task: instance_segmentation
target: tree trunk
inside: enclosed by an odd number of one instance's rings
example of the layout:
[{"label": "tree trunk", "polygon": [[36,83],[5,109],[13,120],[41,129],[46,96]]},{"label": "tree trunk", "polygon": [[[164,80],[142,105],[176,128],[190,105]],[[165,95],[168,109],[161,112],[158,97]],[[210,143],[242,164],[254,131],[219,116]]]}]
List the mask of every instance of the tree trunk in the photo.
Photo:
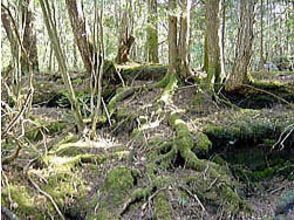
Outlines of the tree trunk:
[{"label": "tree trunk", "polygon": [[94,61],[94,50],[93,46],[89,43],[88,34],[86,31],[86,25],[85,18],[83,10],[83,5],[82,0],[66,0],[66,3],[70,20],[71,26],[74,34],[75,40],[83,61],[84,65],[86,69],[89,74],[92,72],[92,69],[95,70],[93,59]]},{"label": "tree trunk", "polygon": [[168,3],[170,12],[168,18],[168,23],[169,27],[168,32],[168,38],[169,62],[169,66],[168,73],[175,74],[177,74],[178,64],[178,55],[177,36],[177,18],[174,14],[177,6],[176,0],[169,0],[169,2]]},{"label": "tree trunk", "polygon": [[259,68],[257,69],[262,70],[264,69],[264,64],[265,62],[264,58],[263,43],[263,12],[264,14],[263,9],[263,0],[261,0],[260,9],[260,17],[261,15],[260,20],[260,57]]},{"label": "tree trunk", "polygon": [[249,82],[248,73],[248,68],[252,55],[253,33],[254,11],[256,0],[241,0],[240,7],[240,16],[239,20],[240,22],[238,30],[237,48],[235,61],[234,62],[232,72],[226,84],[226,90],[230,91],[238,89],[242,87],[242,84]]},{"label": "tree trunk", "polygon": [[22,66],[21,64],[23,72],[28,72],[29,70],[29,66],[28,59],[31,63],[32,67],[33,70],[38,71],[39,69],[38,59],[37,46],[37,38],[35,29],[35,25],[34,6],[34,1],[30,0],[24,0],[22,3],[22,8],[21,6],[24,22],[24,29],[23,42],[23,47],[26,51],[29,59],[25,58],[23,55],[21,60]]},{"label": "tree trunk", "polygon": [[179,63],[179,67],[180,75],[185,78],[190,75],[191,72],[189,64],[189,59],[188,55],[189,53],[190,33],[190,18],[191,0],[181,0],[181,6],[182,10],[180,20],[180,27],[179,38],[178,49]]},{"label": "tree trunk", "polygon": [[220,0],[207,0],[206,3],[206,12],[205,16],[206,22],[205,45],[205,53],[204,70],[206,71],[207,75],[206,82],[209,83],[219,83],[220,81],[221,68],[220,57],[220,42],[219,37],[220,21],[220,13],[219,15],[220,9],[219,10],[220,4]]},{"label": "tree trunk", "polygon": [[148,17],[147,36],[147,46],[148,62],[159,63],[158,52],[158,25],[157,6],[157,0],[148,0]]},{"label": "tree trunk", "polygon": [[226,9],[227,5],[226,4],[226,0],[220,0],[220,31],[219,35],[220,37],[220,56],[221,68],[221,72],[220,76],[222,82],[225,77],[226,77],[225,60],[225,40],[226,16]]},{"label": "tree trunk", "polygon": [[17,44],[18,46],[17,40],[14,34],[13,29],[8,13],[8,11],[2,8],[1,9],[1,18],[2,24],[4,28],[7,35],[8,40],[10,44],[10,46],[12,57],[17,57]]},{"label": "tree trunk", "polygon": [[22,38],[24,40],[21,42],[23,48],[28,55],[24,54],[24,51],[18,49],[19,45],[16,34],[14,32],[14,28],[12,24],[11,18],[8,14],[8,11],[2,7],[1,14],[1,20],[9,41],[11,50],[12,57],[18,58],[18,53],[20,53],[21,63],[21,71],[28,73],[29,71],[29,62],[31,63],[32,69],[38,71],[39,67],[38,63],[37,46],[36,47],[37,40],[34,25],[35,18],[34,17],[32,7],[33,9],[33,1],[29,0],[25,0],[20,7],[21,12],[21,16],[23,20],[21,25],[24,30],[24,34]]},{"label": "tree trunk", "polygon": [[132,6],[128,5],[125,10],[123,14],[122,22],[120,30],[119,43],[118,50],[116,58],[116,62],[119,64],[128,62],[129,61],[129,57],[130,51],[135,40],[135,37],[130,33],[132,32],[131,27],[131,20],[133,20],[129,17],[131,16],[130,10],[131,12],[131,7]]}]

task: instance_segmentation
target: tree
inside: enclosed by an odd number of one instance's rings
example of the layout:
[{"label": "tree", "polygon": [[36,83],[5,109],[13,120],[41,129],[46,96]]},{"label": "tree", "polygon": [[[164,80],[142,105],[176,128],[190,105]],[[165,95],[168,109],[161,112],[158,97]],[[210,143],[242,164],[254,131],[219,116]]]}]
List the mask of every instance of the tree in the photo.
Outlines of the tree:
[{"label": "tree", "polygon": [[40,4],[43,12],[44,20],[54,51],[62,76],[65,86],[69,93],[69,98],[71,105],[76,121],[77,124],[80,131],[83,130],[84,126],[80,109],[79,104],[75,95],[75,93],[73,89],[70,77],[68,71],[63,53],[61,48],[60,43],[57,32],[56,27],[52,20],[52,17],[48,0],[40,0]]},{"label": "tree", "polygon": [[188,58],[189,53],[190,33],[190,16],[191,4],[191,0],[181,0],[181,10],[180,23],[180,27],[178,45],[179,66],[179,69],[182,76],[185,77],[189,76],[191,71],[190,69],[189,60],[189,56]]},{"label": "tree", "polygon": [[83,9],[83,5],[82,0],[66,0],[66,3],[70,20],[71,25],[74,35],[75,40],[83,61],[84,65],[86,69],[89,74],[92,72],[92,66],[95,70],[94,66],[95,66],[93,61],[95,60],[94,55],[94,47],[89,43],[88,34],[86,30],[86,23],[84,14]]},{"label": "tree", "polygon": [[1,18],[2,24],[4,28],[10,45],[10,49],[12,56],[13,57],[17,57],[17,40],[15,35],[14,34],[13,27],[10,19],[9,12],[4,6],[5,5],[1,4]]},{"label": "tree", "polygon": [[135,38],[132,34],[132,30],[131,23],[132,20],[131,15],[132,17],[131,8],[131,2],[128,3],[130,4],[127,4],[124,10],[122,17],[122,23],[120,29],[119,36],[119,40],[118,49],[116,57],[116,62],[120,64],[123,63],[125,63],[129,61],[129,57],[130,51],[135,40]]},{"label": "tree", "polygon": [[240,0],[240,12],[238,32],[237,40],[236,55],[233,66],[232,72],[227,81],[225,88],[229,91],[238,89],[242,87],[242,84],[245,84],[249,82],[248,72],[248,68],[251,58],[252,54],[253,34],[254,11],[256,0]]},{"label": "tree", "polygon": [[220,56],[221,44],[219,35],[220,23],[220,0],[207,0],[205,5],[206,9],[205,18],[206,25],[205,38],[204,65],[204,69],[207,74],[206,81],[208,84],[213,83],[220,83],[221,79],[220,80],[221,70],[221,63]]},{"label": "tree", "polygon": [[[21,2],[19,7],[20,11],[20,19],[21,21],[17,24],[17,21],[13,18],[11,14],[9,16],[10,11],[8,7],[5,7],[2,3],[1,8],[2,8],[1,13],[1,20],[9,41],[11,50],[12,57],[18,57],[18,52],[20,56],[20,61],[21,71],[27,73],[29,72],[29,66],[30,64],[33,70],[39,70],[38,58],[37,47],[37,40],[35,28],[34,26],[35,20],[33,9],[33,5],[34,1],[30,0],[25,0]],[[17,25],[20,25],[20,29],[24,30],[22,37],[20,33],[16,34]],[[19,45],[22,49],[17,49]]]},{"label": "tree", "polygon": [[220,54],[221,70],[221,74],[220,76],[222,82],[226,75],[225,62],[225,38],[226,20],[226,10],[227,4],[226,0],[220,0],[220,31],[219,35],[220,39]]},{"label": "tree", "polygon": [[29,66],[28,59],[30,63],[31,61],[32,69],[38,71],[39,69],[38,59],[37,44],[37,37],[35,29],[35,25],[34,6],[34,1],[32,0],[24,0],[23,2],[22,0],[21,11],[23,20],[24,24],[23,23],[24,28],[23,43],[22,41],[23,47],[26,51],[28,56],[27,60],[23,55],[21,60],[22,64],[22,67],[23,71],[28,72]]},{"label": "tree", "polygon": [[158,53],[158,25],[157,6],[157,0],[149,0],[147,1],[148,7],[148,11],[147,38],[147,47],[148,61],[151,62],[157,63],[159,62]]},{"label": "tree", "polygon": [[169,67],[168,72],[172,74],[177,74],[178,66],[178,55],[177,36],[177,16],[174,14],[176,10],[177,5],[176,0],[169,0],[168,6],[170,11],[169,13],[168,20],[168,51],[169,63]]},{"label": "tree", "polygon": [[191,0],[182,0],[181,3],[180,25],[178,30],[178,19],[176,15],[177,5],[176,0],[169,0],[169,10],[170,10],[168,18],[169,24],[168,34],[169,62],[169,73],[176,74],[183,78],[189,76],[190,72],[189,61],[188,57],[189,53],[189,48],[190,38],[189,40],[190,32],[190,16]]},{"label": "tree", "polygon": [[264,15],[263,8],[263,0],[261,0],[260,9],[260,53],[259,70],[260,70],[264,69],[264,65],[265,61],[264,58],[263,41],[263,29],[264,31],[263,24],[263,13]]}]

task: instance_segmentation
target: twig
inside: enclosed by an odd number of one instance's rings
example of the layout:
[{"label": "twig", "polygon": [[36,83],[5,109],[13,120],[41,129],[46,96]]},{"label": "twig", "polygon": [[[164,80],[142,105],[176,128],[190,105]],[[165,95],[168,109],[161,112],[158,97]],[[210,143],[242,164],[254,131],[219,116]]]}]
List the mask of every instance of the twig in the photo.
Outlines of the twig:
[{"label": "twig", "polygon": [[110,127],[111,126],[112,126],[111,120],[110,119],[110,115],[105,102],[103,98],[103,96],[101,100],[105,111]]},{"label": "twig", "polygon": [[62,220],[65,220],[65,218],[62,213],[58,207],[58,206],[54,200],[51,195],[50,195],[46,192],[41,189],[32,179],[29,174],[28,172],[27,175],[29,181],[34,187],[34,188],[46,197],[47,197],[52,204],[55,209],[60,217],[61,217]]},{"label": "twig", "polygon": [[121,69],[117,70],[115,67],[116,72],[119,77],[120,81],[121,80],[123,88],[125,88],[125,83],[121,74],[120,73]]},{"label": "twig", "polygon": [[167,187],[162,187],[164,188],[161,188],[156,191],[150,196],[149,195],[148,201],[144,203],[141,207],[141,210],[145,210],[146,206],[151,203],[151,202],[153,199],[158,193],[167,189]]},{"label": "twig", "polygon": [[[283,147],[280,148],[281,151],[284,147],[284,143],[289,136],[290,136],[294,129],[294,125],[294,124],[291,124],[287,126],[284,130],[279,137],[278,141],[272,146],[272,150],[273,149],[279,144]],[[289,131],[286,136],[282,139],[282,138],[287,131]],[[293,128],[291,128],[292,126]]]},{"label": "twig", "polygon": [[273,194],[281,190],[282,190],[287,187],[290,183],[287,183],[275,189],[269,190],[266,192],[270,192],[268,193]]},{"label": "twig", "polygon": [[186,192],[193,198],[197,201],[203,211],[206,212],[206,210],[204,206],[198,197],[195,193],[193,194],[190,190],[185,187],[181,185],[179,187]]},{"label": "twig", "polygon": [[22,116],[25,112],[25,111],[29,105],[31,98],[32,94],[33,96],[33,91],[31,88],[28,93],[26,98],[25,103],[22,107],[18,114],[13,118],[7,127],[2,133],[1,138],[4,139],[7,134],[14,126]]}]

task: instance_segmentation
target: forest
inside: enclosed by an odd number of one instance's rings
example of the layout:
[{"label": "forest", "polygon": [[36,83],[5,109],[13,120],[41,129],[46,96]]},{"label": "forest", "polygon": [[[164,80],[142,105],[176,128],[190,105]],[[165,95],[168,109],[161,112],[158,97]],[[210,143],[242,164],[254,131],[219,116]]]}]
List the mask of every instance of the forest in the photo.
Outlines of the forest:
[{"label": "forest", "polygon": [[20,219],[37,220],[41,219],[132,220],[148,219],[169,220],[201,219],[208,220],[252,220],[256,219],[273,220],[294,220],[294,0],[2,0],[1,5],[1,219],[15,220]]}]

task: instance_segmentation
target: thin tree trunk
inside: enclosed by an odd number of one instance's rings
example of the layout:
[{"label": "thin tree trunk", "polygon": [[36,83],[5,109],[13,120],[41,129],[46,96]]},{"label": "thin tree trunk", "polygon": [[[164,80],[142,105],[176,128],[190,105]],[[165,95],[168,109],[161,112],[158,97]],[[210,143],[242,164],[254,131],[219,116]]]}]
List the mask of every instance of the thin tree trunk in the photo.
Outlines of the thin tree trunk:
[{"label": "thin tree trunk", "polygon": [[148,17],[147,36],[147,42],[148,60],[149,62],[158,63],[159,63],[158,52],[158,25],[157,6],[157,0],[148,0]]},{"label": "thin tree trunk", "polygon": [[176,0],[169,0],[168,4],[169,6],[169,10],[170,10],[168,18],[169,31],[168,36],[169,62],[169,67],[168,72],[172,74],[177,74],[178,64],[178,55],[177,36],[177,18],[174,13],[176,13],[176,7],[177,5]]},{"label": "thin tree trunk", "polygon": [[75,116],[76,122],[80,131],[83,130],[84,126],[80,109],[79,104],[77,100],[74,92],[69,74],[67,68],[64,56],[62,52],[62,51],[57,33],[56,26],[53,24],[52,17],[48,0],[40,0],[40,4],[42,9],[43,14],[46,27],[50,38],[59,67],[60,68],[63,80],[66,87],[69,92],[69,98],[71,105],[73,111]]},{"label": "thin tree trunk", "polygon": [[[37,37],[35,29],[35,25],[34,6],[34,1],[32,0],[25,0],[23,1],[22,2],[22,7],[21,7],[24,20],[24,29],[23,42],[23,46],[26,51],[28,55],[29,60],[31,63],[33,70],[38,71],[39,69],[38,57],[37,48]],[[29,70],[29,65],[30,65],[27,60],[22,55],[22,67],[23,71],[28,72]]]},{"label": "thin tree trunk", "polygon": [[8,11],[3,8],[3,5],[1,8],[1,18],[2,24],[5,30],[8,40],[10,44],[11,53],[12,57],[17,57],[17,40],[15,36],[14,35],[13,29],[10,20],[8,13]]},{"label": "thin tree trunk", "polygon": [[[96,134],[97,124],[98,119],[97,116],[99,116],[102,98],[102,80],[103,76],[104,60],[105,59],[104,54],[104,49],[103,28],[103,19],[104,1],[102,0],[102,4],[100,14],[97,7],[97,2],[95,2],[95,14],[96,12],[95,19],[95,23],[97,23],[97,29],[99,33],[98,34],[97,41],[95,45],[99,45],[98,51],[101,56],[101,61],[97,60],[96,61],[97,64],[99,61],[96,72],[98,72],[98,79],[95,81],[97,82],[94,88],[92,95],[96,95],[96,87],[97,89],[97,101],[96,106],[93,112],[92,113],[92,121],[91,134],[91,138],[96,138]],[[98,57],[95,58],[98,59]]]},{"label": "thin tree trunk", "polygon": [[264,61],[263,41],[263,16],[264,12],[263,7],[263,0],[261,0],[260,9],[260,17],[261,15],[260,20],[260,55],[259,70],[263,70],[264,68],[265,59]]}]

